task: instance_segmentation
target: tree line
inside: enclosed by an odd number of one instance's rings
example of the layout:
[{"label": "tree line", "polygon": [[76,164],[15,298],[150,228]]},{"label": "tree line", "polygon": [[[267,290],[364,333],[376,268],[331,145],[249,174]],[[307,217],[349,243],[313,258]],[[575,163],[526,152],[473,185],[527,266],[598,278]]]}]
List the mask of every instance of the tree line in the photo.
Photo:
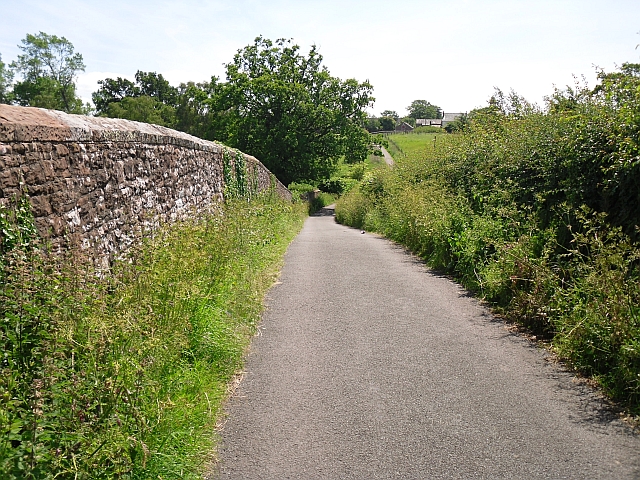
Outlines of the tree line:
[{"label": "tree line", "polygon": [[15,61],[5,65],[0,55],[0,103],[47,108],[78,114],[91,114],[151,123],[176,129],[207,140],[218,141],[257,157],[285,184],[304,181],[316,182],[332,177],[341,159],[351,163],[363,161],[372,150],[374,141],[365,128],[366,120],[365,109],[373,104],[373,88],[370,83],[332,77],[315,45],[305,54],[289,39],[270,40],[259,36],[249,45],[237,51],[232,60],[225,65],[226,76],[224,80],[214,76],[208,81],[182,83],[175,87],[159,73],[139,71],[135,74],[135,81],[119,77],[100,80],[98,90],[92,94],[93,107],[78,96],[76,81],[78,73],[86,70],[83,58],[66,38],[40,32],[36,35],[28,34],[19,47],[22,52]]},{"label": "tree line", "polygon": [[372,116],[367,119],[366,128],[369,132],[386,131],[395,130],[396,125],[400,123],[405,122],[415,128],[417,119],[441,119],[443,116],[443,111],[441,107],[433,104],[426,100],[414,100],[406,109],[408,113],[405,117],[400,117],[396,110],[384,110],[379,117]]}]

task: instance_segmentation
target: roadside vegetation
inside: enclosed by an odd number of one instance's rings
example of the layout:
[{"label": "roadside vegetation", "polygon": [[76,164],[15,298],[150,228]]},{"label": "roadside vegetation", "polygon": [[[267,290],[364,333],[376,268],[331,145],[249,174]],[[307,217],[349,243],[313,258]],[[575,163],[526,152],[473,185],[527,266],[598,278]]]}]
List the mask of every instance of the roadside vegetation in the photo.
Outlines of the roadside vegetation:
[{"label": "roadside vegetation", "polygon": [[[294,202],[307,201],[309,214],[312,214],[324,207],[335,203],[338,198],[348,192],[362,180],[367,172],[373,171],[379,168],[387,168],[384,158],[380,155],[371,153],[365,161],[354,163],[341,160],[333,176],[326,180],[319,182],[300,183],[292,182],[288,187],[292,193]],[[385,145],[389,145],[386,141],[382,139],[377,139]]]},{"label": "roadside vegetation", "polygon": [[545,339],[560,358],[577,371],[596,380],[608,394],[635,414],[640,412],[640,160],[640,65],[626,64],[614,73],[600,73],[598,85],[593,89],[582,86],[558,90],[548,97],[546,108],[540,109],[514,93],[496,92],[487,107],[470,113],[460,134],[438,135],[435,143],[429,139],[418,149],[408,146],[424,136],[403,135],[392,138],[406,155],[395,154],[397,162],[394,168],[366,173],[361,183],[337,202],[336,217],[341,223],[381,233],[409,247],[433,267],[456,277],[463,285],[480,295],[505,317],[523,325],[540,338]]},{"label": "roadside vegetation", "polygon": [[87,479],[101,478],[168,479],[199,478],[213,452],[215,426],[230,385],[240,368],[243,353],[257,326],[265,292],[274,282],[286,247],[299,230],[306,215],[304,206],[287,203],[268,193],[248,199],[232,199],[218,206],[215,212],[197,220],[179,223],[148,236],[136,250],[114,266],[112,274],[99,276],[79,251],[70,251],[62,258],[51,254],[37,235],[26,196],[11,207],[0,210],[0,341],[4,354],[0,369],[0,477],[7,480],[54,478]]}]

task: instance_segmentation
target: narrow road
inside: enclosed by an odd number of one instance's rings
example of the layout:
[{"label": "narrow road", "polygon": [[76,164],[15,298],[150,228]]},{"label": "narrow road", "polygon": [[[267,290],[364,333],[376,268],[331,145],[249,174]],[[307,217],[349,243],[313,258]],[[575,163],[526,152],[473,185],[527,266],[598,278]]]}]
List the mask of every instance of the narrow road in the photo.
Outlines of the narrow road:
[{"label": "narrow road", "polygon": [[640,439],[602,405],[600,398],[548,359],[544,351],[512,333],[456,284],[429,271],[413,256],[384,239],[336,224],[332,216],[310,217],[303,230],[290,247],[279,283],[270,291],[260,335],[255,338],[247,360],[245,377],[228,405],[215,478],[232,479],[538,479],[640,479]]},{"label": "narrow road", "polygon": [[394,165],[394,161],[392,157],[389,153],[384,146],[380,146],[380,149],[382,153],[385,160],[386,164],[390,166]]}]

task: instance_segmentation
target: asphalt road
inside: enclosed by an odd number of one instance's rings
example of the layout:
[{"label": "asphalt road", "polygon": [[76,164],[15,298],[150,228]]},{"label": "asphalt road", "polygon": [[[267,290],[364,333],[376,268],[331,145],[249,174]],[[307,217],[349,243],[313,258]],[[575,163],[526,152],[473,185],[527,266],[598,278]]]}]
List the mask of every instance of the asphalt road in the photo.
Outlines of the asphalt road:
[{"label": "asphalt road", "polygon": [[289,248],[279,284],[271,289],[259,336],[254,339],[247,360],[245,377],[228,405],[215,479],[369,479],[492,478],[515,479],[553,478],[580,479],[640,479],[640,438],[605,408],[600,398],[562,369],[526,339],[513,334],[456,284],[429,271],[414,257],[384,239],[336,224],[331,216],[310,217],[303,230]]},{"label": "asphalt road", "polygon": [[390,166],[394,165],[394,161],[392,157],[383,145],[382,147],[381,145],[380,149],[382,153],[385,160],[386,164]]}]

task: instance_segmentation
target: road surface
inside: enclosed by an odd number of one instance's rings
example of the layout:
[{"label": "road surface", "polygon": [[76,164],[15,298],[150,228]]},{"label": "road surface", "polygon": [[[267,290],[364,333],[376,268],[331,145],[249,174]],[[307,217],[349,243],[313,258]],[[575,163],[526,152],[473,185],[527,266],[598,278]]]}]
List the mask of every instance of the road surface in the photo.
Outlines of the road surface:
[{"label": "road surface", "polygon": [[228,418],[221,431],[222,440],[213,479],[538,479],[640,479],[640,439],[605,406],[599,397],[550,360],[545,352],[513,333],[457,285],[425,268],[416,258],[384,239],[336,224],[332,216],[309,217],[302,232],[290,246],[278,285],[271,289],[260,333],[254,340],[247,359],[245,377],[227,406]]}]

